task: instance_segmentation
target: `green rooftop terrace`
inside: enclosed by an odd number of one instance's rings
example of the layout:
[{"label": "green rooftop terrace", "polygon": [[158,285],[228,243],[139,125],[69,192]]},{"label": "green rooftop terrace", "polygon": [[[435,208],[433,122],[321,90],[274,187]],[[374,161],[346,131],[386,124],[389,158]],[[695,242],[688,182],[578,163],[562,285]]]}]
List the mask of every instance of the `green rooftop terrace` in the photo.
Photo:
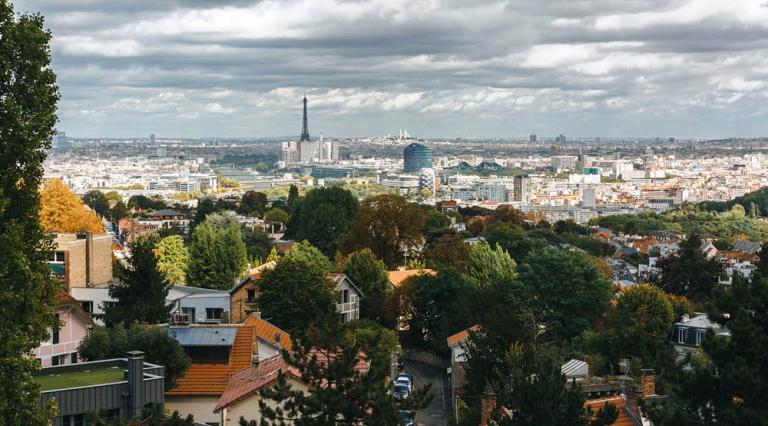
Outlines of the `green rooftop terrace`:
[{"label": "green rooftop terrace", "polygon": [[118,366],[102,367],[104,366],[90,369],[55,372],[52,374],[42,374],[34,377],[34,379],[41,387],[41,391],[45,391],[80,387],[113,383],[124,381],[124,370]]}]

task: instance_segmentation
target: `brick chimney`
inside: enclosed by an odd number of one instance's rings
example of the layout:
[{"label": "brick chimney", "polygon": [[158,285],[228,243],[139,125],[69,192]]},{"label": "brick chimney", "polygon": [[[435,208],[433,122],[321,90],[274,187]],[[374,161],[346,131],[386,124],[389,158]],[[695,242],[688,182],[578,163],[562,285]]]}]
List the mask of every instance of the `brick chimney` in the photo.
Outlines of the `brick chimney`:
[{"label": "brick chimney", "polygon": [[496,407],[496,396],[490,386],[486,386],[485,390],[481,396],[480,405],[480,421],[479,426],[488,426],[492,418],[493,413]]},{"label": "brick chimney", "polygon": [[656,395],[656,385],[654,371],[651,369],[643,369],[643,373],[640,379],[640,386],[642,390],[642,396],[645,397]]}]

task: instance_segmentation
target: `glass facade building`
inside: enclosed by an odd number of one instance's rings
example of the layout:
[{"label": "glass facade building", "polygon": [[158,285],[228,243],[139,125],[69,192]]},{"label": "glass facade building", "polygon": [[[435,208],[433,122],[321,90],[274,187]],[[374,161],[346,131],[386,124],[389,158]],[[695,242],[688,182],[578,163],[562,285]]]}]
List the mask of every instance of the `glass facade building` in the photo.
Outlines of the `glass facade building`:
[{"label": "glass facade building", "polygon": [[423,145],[416,143],[412,143],[405,148],[404,153],[404,172],[409,173],[418,173],[421,169],[430,168],[431,170],[433,163],[433,153],[432,149]]}]

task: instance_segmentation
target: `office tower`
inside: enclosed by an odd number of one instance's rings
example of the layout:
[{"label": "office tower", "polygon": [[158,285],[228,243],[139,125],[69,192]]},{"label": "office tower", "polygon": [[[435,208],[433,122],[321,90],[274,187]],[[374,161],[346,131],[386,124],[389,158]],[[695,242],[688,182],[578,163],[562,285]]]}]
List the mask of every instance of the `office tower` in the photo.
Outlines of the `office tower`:
[{"label": "office tower", "polygon": [[565,145],[566,141],[566,137],[562,134],[558,135],[555,140],[556,144],[561,145],[559,146]]},{"label": "office tower", "polygon": [[409,173],[416,173],[425,168],[431,169],[433,165],[433,154],[432,149],[421,144],[413,143],[404,148],[404,172]]},{"label": "office tower", "polygon": [[535,134],[531,134],[530,137],[530,142],[534,143],[537,142],[537,135]]},{"label": "office tower", "polygon": [[151,144],[154,144],[155,142],[155,136],[154,134],[150,134],[149,140]]},{"label": "office tower", "polygon": [[515,175],[513,183],[513,201],[527,203],[529,200],[529,179],[528,175]]}]

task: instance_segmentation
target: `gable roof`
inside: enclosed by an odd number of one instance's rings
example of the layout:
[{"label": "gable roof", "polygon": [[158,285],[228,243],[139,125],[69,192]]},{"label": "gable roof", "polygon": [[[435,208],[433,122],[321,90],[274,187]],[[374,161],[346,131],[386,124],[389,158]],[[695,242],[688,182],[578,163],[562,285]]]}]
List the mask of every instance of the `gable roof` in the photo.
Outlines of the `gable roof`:
[{"label": "gable roof", "polygon": [[265,270],[272,269],[275,267],[276,263],[275,261],[270,261],[258,266],[251,269],[246,277],[245,277],[232,288],[229,291],[230,295],[234,293],[247,283],[250,282],[259,280]]},{"label": "gable roof", "polygon": [[253,343],[255,335],[255,330],[252,326],[232,325],[228,326],[237,329],[230,351],[228,364],[192,364],[183,376],[177,380],[176,385],[173,389],[166,391],[166,395],[173,396],[206,395],[214,396],[222,394],[226,387],[231,373],[242,369],[250,365],[253,353]]},{"label": "gable roof", "polygon": [[58,308],[69,308],[73,310],[74,314],[81,318],[87,325],[94,326],[95,324],[90,314],[84,310],[82,306],[79,301],[78,301],[62,289],[59,289],[57,296]]},{"label": "gable roof", "polygon": [[759,252],[762,247],[760,243],[746,240],[738,240],[734,242],[734,252],[740,252],[748,254],[755,254]]},{"label": "gable roof", "polygon": [[481,328],[479,324],[475,324],[467,329],[461,331],[447,338],[447,343],[450,348],[464,341],[469,338],[470,331],[474,332],[478,332]]},{"label": "gable roof", "polygon": [[238,402],[276,381],[281,371],[290,376],[298,380],[301,376],[298,369],[288,364],[280,354],[271,358],[261,361],[257,367],[251,365],[235,372],[229,376],[228,382],[213,412],[217,412]]},{"label": "gable roof", "polygon": [[267,321],[252,315],[250,315],[241,323],[246,326],[250,326],[254,327],[255,335],[259,340],[276,348],[278,347],[287,350],[292,350],[293,346],[291,336],[286,332],[271,323]]},{"label": "gable roof", "polygon": [[346,280],[350,285],[352,287],[357,291],[361,298],[364,297],[364,294],[351,280],[346,274],[331,273],[326,274],[326,278],[332,281],[338,287],[342,282]]},{"label": "gable roof", "polygon": [[400,286],[404,281],[411,277],[421,275],[430,275],[434,276],[437,274],[435,270],[429,269],[404,269],[400,270],[388,271],[389,280],[392,285],[396,287]]}]

